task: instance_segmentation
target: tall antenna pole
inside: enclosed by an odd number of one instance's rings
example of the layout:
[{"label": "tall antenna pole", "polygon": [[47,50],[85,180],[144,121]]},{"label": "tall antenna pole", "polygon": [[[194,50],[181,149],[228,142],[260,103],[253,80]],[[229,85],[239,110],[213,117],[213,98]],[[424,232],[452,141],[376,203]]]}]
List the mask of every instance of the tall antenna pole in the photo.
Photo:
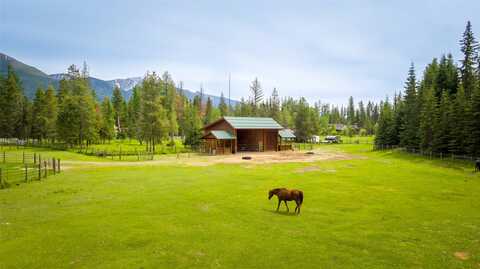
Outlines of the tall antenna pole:
[{"label": "tall antenna pole", "polygon": [[231,107],[230,101],[231,99],[231,75],[229,72],[228,88],[228,98],[229,110]]}]

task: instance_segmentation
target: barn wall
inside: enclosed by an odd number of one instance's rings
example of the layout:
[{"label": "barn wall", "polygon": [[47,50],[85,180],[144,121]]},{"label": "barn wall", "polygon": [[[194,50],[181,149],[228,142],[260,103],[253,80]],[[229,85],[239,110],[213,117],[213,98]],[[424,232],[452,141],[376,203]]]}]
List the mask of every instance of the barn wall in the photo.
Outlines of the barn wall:
[{"label": "barn wall", "polygon": [[260,148],[260,150],[271,151],[275,151],[277,146],[278,130],[260,129],[241,129],[237,131],[237,135],[239,150],[246,147],[250,150],[258,150],[259,145],[263,145],[263,148]]},{"label": "barn wall", "polygon": [[265,131],[266,139],[265,146],[265,150],[270,151],[275,151],[277,150],[278,140],[278,130],[267,130]]}]

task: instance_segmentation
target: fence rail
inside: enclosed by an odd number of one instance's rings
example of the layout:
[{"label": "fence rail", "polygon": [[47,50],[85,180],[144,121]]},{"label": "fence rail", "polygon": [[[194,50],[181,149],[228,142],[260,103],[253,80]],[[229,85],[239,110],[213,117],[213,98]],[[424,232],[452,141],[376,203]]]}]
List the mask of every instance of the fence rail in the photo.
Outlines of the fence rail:
[{"label": "fence rail", "polygon": [[35,180],[40,180],[46,178],[50,175],[54,175],[60,173],[61,169],[61,164],[60,159],[52,158],[46,158],[37,153],[17,152],[8,152],[4,151],[0,153],[0,188],[5,188],[13,184],[18,184],[22,182],[29,182]]},{"label": "fence rail", "polygon": [[84,149],[79,149],[75,150],[75,152],[86,155],[90,156],[94,156],[106,158],[109,158],[113,160],[120,160],[128,158],[131,160],[133,158],[137,160],[153,160],[155,154],[152,152],[133,150],[125,151],[127,150],[101,150],[94,148],[86,148]]},{"label": "fence rail", "polygon": [[36,153],[21,151],[9,152],[11,151],[0,151],[0,163],[25,163],[36,163],[40,161],[41,161],[42,157],[40,154]]},{"label": "fence rail", "polygon": [[[190,153],[196,150],[187,146],[179,148],[175,145],[158,145],[155,151],[140,150],[136,148],[132,150],[132,148],[125,150],[121,146],[117,149],[104,149],[96,147],[95,145],[83,147],[68,147],[64,144],[58,143],[45,143],[34,140],[22,140],[11,138],[8,139],[4,138],[0,138],[0,153],[3,148],[20,150],[23,148],[31,147],[35,148],[36,147],[47,148],[57,150],[66,150],[89,156],[94,156],[112,159],[113,160],[153,160],[155,154],[166,154],[171,153],[173,154]],[[25,156],[28,158],[32,158],[34,156]],[[18,156],[20,159],[22,156]]]},{"label": "fence rail", "polygon": [[451,153],[438,153],[430,151],[424,151],[419,149],[409,148],[405,148],[394,145],[375,145],[373,149],[377,151],[390,150],[396,150],[408,153],[422,156],[427,157],[431,159],[452,160],[473,161],[479,160],[480,156],[462,155],[455,154]]}]

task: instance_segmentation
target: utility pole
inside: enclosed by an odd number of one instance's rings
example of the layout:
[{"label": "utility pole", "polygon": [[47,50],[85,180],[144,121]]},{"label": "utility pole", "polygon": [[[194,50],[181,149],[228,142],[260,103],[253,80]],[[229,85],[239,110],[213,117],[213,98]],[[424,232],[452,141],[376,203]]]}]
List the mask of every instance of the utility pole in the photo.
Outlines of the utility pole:
[{"label": "utility pole", "polygon": [[230,111],[231,108],[231,102],[230,104],[231,96],[231,75],[229,72],[228,85],[228,107]]}]

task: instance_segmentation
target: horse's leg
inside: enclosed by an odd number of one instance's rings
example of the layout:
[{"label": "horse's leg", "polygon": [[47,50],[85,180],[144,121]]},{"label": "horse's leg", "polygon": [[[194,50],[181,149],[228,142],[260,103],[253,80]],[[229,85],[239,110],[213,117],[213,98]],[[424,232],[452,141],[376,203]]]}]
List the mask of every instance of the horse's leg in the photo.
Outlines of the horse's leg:
[{"label": "horse's leg", "polygon": [[286,204],[287,212],[289,212],[289,208],[288,207],[287,202],[288,201],[284,200],[285,206]]},{"label": "horse's leg", "polygon": [[279,198],[278,201],[277,211],[279,211],[279,209],[281,201]]},{"label": "horse's leg", "polygon": [[295,211],[296,214],[297,210],[298,208],[299,210],[299,202],[296,200],[295,199],[296,204]]}]

